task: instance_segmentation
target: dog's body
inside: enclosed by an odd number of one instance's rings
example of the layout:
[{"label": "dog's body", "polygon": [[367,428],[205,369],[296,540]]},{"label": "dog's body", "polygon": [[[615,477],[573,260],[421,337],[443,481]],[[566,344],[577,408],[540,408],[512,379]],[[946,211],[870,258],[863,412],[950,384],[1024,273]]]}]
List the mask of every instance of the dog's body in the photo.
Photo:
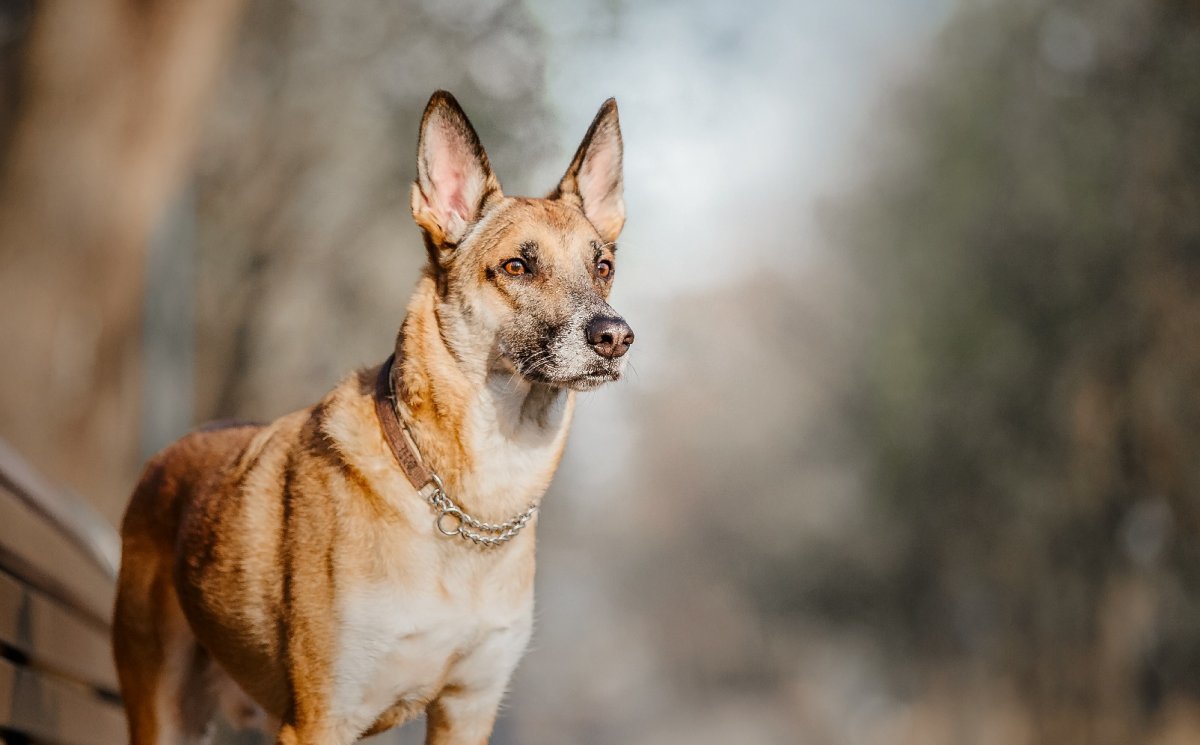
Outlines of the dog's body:
[{"label": "dog's body", "polygon": [[[490,551],[436,530],[430,505],[400,467],[376,412],[375,370],[350,375],[317,405],[265,425],[230,425],[193,432],[151,459],[127,511],[113,642],[134,745],[199,741],[220,704],[236,721],[261,709],[278,727],[280,743],[348,743],[426,712],[428,743],[482,743],[488,739],[501,696],[532,632],[535,524]],[[541,498],[562,455],[576,391],[619,377],[632,334],[606,303],[617,235],[624,220],[620,194],[620,137],[613,103],[602,108],[558,189],[549,199],[504,198],[472,129],[451,96],[436,93],[424,117],[412,207],[430,253],[429,269],[418,286],[396,344],[396,410],[425,463],[436,472],[463,511],[498,524]]]}]

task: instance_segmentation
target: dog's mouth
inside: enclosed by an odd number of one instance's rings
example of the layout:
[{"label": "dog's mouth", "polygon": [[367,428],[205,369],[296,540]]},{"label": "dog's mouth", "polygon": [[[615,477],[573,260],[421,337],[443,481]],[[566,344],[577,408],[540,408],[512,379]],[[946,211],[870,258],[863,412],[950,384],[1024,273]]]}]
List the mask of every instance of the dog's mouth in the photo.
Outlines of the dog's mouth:
[{"label": "dog's mouth", "polygon": [[618,368],[597,370],[574,376],[556,376],[541,370],[533,370],[521,373],[524,378],[530,381],[554,387],[579,391],[586,391],[593,390],[607,383],[620,380],[623,372]]},{"label": "dog's mouth", "polygon": [[564,382],[561,386],[577,391],[588,391],[598,388],[606,383],[620,380],[621,376],[621,370],[612,370],[603,372],[589,373]]},{"label": "dog's mouth", "polygon": [[577,358],[570,360],[555,359],[547,361],[545,355],[534,355],[528,360],[519,357],[511,361],[516,372],[527,381],[557,388],[579,391],[587,391],[596,389],[607,383],[621,380],[624,368],[624,360],[602,360],[597,356],[597,360],[582,362]]}]

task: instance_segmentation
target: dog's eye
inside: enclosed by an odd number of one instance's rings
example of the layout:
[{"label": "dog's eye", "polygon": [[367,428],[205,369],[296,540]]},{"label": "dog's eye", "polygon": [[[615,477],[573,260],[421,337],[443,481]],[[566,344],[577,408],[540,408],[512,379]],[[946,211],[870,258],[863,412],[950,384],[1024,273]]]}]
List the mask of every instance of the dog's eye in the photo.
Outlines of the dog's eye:
[{"label": "dog's eye", "polygon": [[513,276],[520,276],[526,274],[528,270],[524,260],[514,258],[506,261],[501,265],[506,274]]},{"label": "dog's eye", "polygon": [[596,272],[599,277],[603,278],[607,278],[611,276],[614,270],[612,263],[608,260],[600,260],[596,266]]}]

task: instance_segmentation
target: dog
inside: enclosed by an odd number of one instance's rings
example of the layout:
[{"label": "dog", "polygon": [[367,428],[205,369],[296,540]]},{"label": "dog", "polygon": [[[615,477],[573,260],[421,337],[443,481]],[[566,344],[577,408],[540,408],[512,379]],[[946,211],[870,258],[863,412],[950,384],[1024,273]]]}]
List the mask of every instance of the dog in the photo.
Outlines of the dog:
[{"label": "dog", "polygon": [[557,187],[545,198],[505,197],[472,124],[451,94],[437,91],[422,116],[411,207],[429,256],[387,363],[348,376],[317,404],[264,425],[231,423],[199,429],[165,448],[147,463],[123,519],[121,564],[113,627],[114,652],[132,745],[200,742],[219,711],[240,725],[254,721],[277,728],[277,742],[286,745],[346,744],[425,714],[429,745],[479,744],[488,741],[502,696],[531,635],[537,508],[562,456],[576,394],[621,378],[635,335],[607,301],[615,276],[617,238],[624,224],[622,141],[615,100],[604,102]]}]

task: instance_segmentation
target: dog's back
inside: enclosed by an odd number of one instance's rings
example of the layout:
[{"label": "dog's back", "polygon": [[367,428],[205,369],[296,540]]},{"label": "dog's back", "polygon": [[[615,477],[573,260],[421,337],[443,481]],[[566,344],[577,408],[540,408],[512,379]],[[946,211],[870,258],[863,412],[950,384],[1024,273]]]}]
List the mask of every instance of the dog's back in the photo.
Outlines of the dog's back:
[{"label": "dog's back", "polygon": [[[152,537],[154,547],[170,553],[176,540],[183,507],[212,474],[221,473],[239,458],[255,435],[263,429],[263,424],[244,422],[219,422],[199,428],[163,449],[148,461],[126,511],[122,525],[123,542],[143,544]],[[134,550],[144,550],[144,545],[137,545]],[[129,551],[131,547],[126,545],[123,550]]]}]

